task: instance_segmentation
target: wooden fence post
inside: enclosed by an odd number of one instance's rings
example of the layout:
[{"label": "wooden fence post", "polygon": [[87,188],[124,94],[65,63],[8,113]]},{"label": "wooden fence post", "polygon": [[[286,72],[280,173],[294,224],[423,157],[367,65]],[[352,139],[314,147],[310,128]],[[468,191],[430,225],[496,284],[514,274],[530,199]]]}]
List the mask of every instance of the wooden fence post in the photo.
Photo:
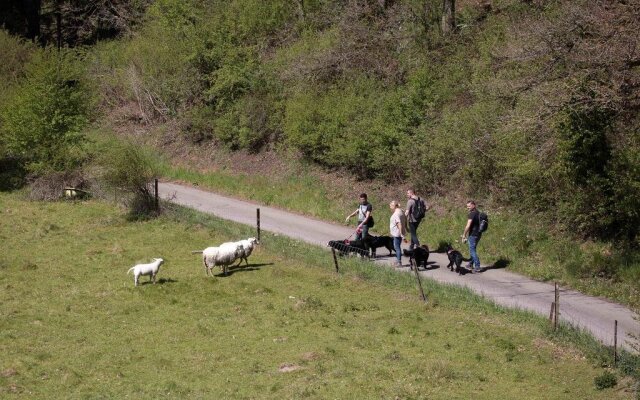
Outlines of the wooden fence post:
[{"label": "wooden fence post", "polygon": [[420,292],[421,298],[425,303],[427,302],[427,298],[424,292],[418,270],[418,268],[417,264],[414,259],[410,259],[410,267],[414,270],[418,285],[419,290]]},{"label": "wooden fence post", "polygon": [[334,263],[336,271],[336,273],[339,273],[339,269],[338,262],[335,250],[336,249],[332,247],[332,251]]},{"label": "wooden fence post", "polygon": [[261,237],[260,230],[261,232],[260,225],[260,208],[257,208],[257,239],[259,243],[260,241],[260,235]]},{"label": "wooden fence post", "polygon": [[558,284],[559,283],[555,282],[555,292],[554,313],[554,331],[557,330],[558,321],[559,317],[559,291]]},{"label": "wooden fence post", "polygon": [[614,367],[617,367],[617,340],[618,322],[619,321],[615,320],[614,327]]},{"label": "wooden fence post", "polygon": [[554,314],[555,306],[555,302],[552,302],[549,316],[549,322],[551,326],[553,323]]},{"label": "wooden fence post", "polygon": [[158,184],[158,180],[157,177],[154,181],[155,197],[155,210],[158,211],[159,211],[159,197]]}]

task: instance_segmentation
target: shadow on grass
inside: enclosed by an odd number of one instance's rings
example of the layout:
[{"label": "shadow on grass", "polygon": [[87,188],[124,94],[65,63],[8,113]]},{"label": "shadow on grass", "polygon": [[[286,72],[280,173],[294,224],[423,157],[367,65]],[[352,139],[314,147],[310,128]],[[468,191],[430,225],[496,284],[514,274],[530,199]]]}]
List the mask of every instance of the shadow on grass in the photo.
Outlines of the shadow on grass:
[{"label": "shadow on grass", "polygon": [[[156,281],[156,284],[160,284],[161,285],[169,283],[177,283],[178,281],[171,278],[161,278]],[[139,282],[139,284],[140,286],[149,284],[153,284],[153,282],[151,281],[142,281],[144,282]]]},{"label": "shadow on grass", "polygon": [[[229,267],[227,274],[227,277],[233,275],[234,273],[241,272],[246,272],[258,270],[265,266],[270,266],[275,264],[273,263],[259,263],[257,264],[250,264],[243,266],[240,265],[236,266]],[[225,277],[224,273],[220,273],[214,276],[218,277]]]}]

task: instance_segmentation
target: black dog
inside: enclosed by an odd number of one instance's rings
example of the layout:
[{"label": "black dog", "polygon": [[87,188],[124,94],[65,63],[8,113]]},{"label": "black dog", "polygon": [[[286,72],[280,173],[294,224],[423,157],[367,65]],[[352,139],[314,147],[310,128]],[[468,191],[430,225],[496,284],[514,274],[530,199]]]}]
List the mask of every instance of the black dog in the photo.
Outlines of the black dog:
[{"label": "black dog", "polygon": [[328,242],[328,246],[337,250],[340,252],[340,255],[347,255],[351,253],[369,257],[369,251],[365,247],[365,242],[362,240],[351,240],[353,241],[345,240],[333,240]]},{"label": "black dog", "polygon": [[375,258],[376,256],[376,249],[380,247],[385,247],[389,252],[389,256],[392,256],[392,251],[395,252],[393,245],[393,238],[389,236],[377,236],[367,235],[364,241],[365,247],[367,250],[371,250],[372,257]]},{"label": "black dog", "polygon": [[462,274],[463,272],[461,265],[463,261],[468,262],[472,259],[467,259],[463,257],[461,253],[453,248],[449,243],[446,248],[446,252],[449,259],[449,264],[446,266],[452,271],[454,271],[453,267],[455,264],[455,270],[458,274]]},{"label": "black dog", "polygon": [[429,249],[427,245],[422,245],[411,250],[403,249],[403,254],[411,259],[410,260],[411,265],[415,265],[411,261],[414,260],[417,269],[421,266],[426,270],[427,268],[427,263],[429,255]]}]

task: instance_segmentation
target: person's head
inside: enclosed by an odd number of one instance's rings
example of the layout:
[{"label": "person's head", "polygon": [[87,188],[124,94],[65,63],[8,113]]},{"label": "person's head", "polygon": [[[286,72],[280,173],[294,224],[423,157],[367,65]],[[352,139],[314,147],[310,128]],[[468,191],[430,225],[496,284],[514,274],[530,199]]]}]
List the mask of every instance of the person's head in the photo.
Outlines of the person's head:
[{"label": "person's head", "polygon": [[361,193],[359,196],[359,202],[363,204],[367,202],[367,194],[365,193]]},{"label": "person's head", "polygon": [[408,189],[406,193],[409,198],[414,196],[416,194],[414,189]]},{"label": "person's head", "polygon": [[476,205],[475,201],[471,200],[469,200],[466,204],[467,209],[470,211],[472,211],[476,209]]},{"label": "person's head", "polygon": [[396,201],[394,200],[389,203],[389,205],[391,210],[393,211],[399,207],[399,203]]}]

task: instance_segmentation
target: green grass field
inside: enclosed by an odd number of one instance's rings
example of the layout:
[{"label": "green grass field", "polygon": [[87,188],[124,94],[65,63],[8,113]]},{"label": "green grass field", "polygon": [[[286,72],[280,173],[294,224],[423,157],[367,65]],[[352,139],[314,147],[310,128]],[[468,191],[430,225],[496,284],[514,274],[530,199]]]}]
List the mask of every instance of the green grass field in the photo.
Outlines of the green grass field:
[{"label": "green grass field", "polygon": [[[466,291],[425,282],[431,301],[426,305],[419,300],[411,276],[357,261],[343,261],[340,275],[333,271],[329,252],[267,233],[246,268],[232,269],[229,276],[206,277],[199,257],[189,251],[253,235],[252,229],[182,209],[172,209],[158,219],[144,222],[126,222],[122,211],[107,203],[94,201],[46,203],[22,201],[19,194],[0,194],[0,289],[0,397],[47,398],[246,398],[553,399],[595,399],[632,398],[630,382],[623,379],[615,389],[596,390],[593,379],[603,373],[602,365],[565,340],[570,334],[551,337],[542,318],[493,306]],[[149,261],[153,256],[166,258],[156,285],[146,284],[133,288],[133,277],[125,272],[136,263]]]}]

